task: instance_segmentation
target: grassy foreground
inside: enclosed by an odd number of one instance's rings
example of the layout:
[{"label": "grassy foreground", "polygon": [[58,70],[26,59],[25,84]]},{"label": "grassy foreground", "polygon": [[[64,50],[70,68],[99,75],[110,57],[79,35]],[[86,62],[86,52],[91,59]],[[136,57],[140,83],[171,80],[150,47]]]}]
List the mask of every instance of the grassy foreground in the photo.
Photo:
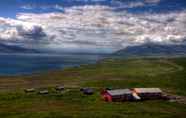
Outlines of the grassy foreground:
[{"label": "grassy foreground", "polygon": [[[161,100],[138,102],[109,103],[104,102],[101,98],[99,93],[101,89],[105,87],[120,88],[147,87],[160,87],[166,92],[177,95],[186,96],[186,58],[178,58],[176,59],[139,59],[117,60],[110,59],[105,61],[100,62],[94,65],[86,65],[74,68],[70,68],[60,71],[37,74],[30,76],[2,77],[0,77],[0,117],[7,118],[105,118],[174,118],[185,118],[186,114],[186,105],[174,102],[165,101]],[[39,95],[36,93],[30,93],[28,94],[24,93],[23,89],[32,87],[40,89],[45,88],[49,89],[49,95]],[[86,96],[79,92],[79,88],[88,86],[95,88],[96,92],[93,96]],[[62,94],[55,91],[54,88],[57,85],[63,85],[67,88],[66,92]]]}]

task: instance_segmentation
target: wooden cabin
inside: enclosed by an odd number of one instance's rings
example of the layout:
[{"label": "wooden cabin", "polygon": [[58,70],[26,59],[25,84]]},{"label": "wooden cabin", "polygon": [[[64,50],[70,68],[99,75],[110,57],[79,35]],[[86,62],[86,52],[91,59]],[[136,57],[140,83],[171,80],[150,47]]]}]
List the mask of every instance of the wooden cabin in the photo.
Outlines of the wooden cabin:
[{"label": "wooden cabin", "polygon": [[152,99],[158,99],[162,98],[162,90],[158,88],[136,88],[132,89],[133,91],[134,92],[143,100]]}]

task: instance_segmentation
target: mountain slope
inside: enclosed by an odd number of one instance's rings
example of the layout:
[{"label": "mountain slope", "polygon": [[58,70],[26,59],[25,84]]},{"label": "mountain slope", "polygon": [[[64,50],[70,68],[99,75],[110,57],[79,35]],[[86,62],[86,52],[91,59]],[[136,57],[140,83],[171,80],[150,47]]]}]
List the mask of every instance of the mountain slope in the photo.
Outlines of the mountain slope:
[{"label": "mountain slope", "polygon": [[135,46],[127,47],[127,48],[120,50],[114,53],[113,55],[118,56],[179,56],[186,55],[186,45],[167,45],[151,44],[143,44],[145,45]]},{"label": "mountain slope", "polygon": [[1,43],[0,44],[0,53],[39,53],[39,51],[32,49],[28,49],[21,47],[10,45],[5,44]]}]

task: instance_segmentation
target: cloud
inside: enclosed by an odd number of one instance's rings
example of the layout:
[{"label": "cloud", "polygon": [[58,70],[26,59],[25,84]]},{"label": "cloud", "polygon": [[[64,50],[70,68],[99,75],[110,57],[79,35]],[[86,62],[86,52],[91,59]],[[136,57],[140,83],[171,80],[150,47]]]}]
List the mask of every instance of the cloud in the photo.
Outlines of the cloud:
[{"label": "cloud", "polygon": [[146,4],[144,2],[140,1],[135,2],[133,1],[128,2],[120,1],[113,0],[112,3],[116,5],[117,6],[116,9],[122,8],[125,9],[136,8],[140,7],[144,7]]},{"label": "cloud", "polygon": [[116,5],[116,9],[120,8],[125,9],[137,8],[149,6],[156,5],[162,1],[160,0],[140,0],[134,1],[136,0],[132,1],[134,0],[129,1],[125,0],[112,0],[112,4],[115,4]]},{"label": "cloud", "polygon": [[87,5],[94,4],[92,3],[96,4],[100,3],[101,5],[101,3],[109,6],[111,3],[116,9],[120,8],[127,9],[134,8],[143,7],[151,5],[155,5],[159,3],[162,0],[141,0],[135,1],[131,0],[133,1],[121,0],[108,0],[110,1],[106,0],[69,0],[67,1],[73,5],[67,4],[68,5],[64,4],[57,4],[53,3],[49,4],[45,4],[33,3],[24,4],[19,8],[26,10],[35,10],[33,9],[46,10],[51,9],[55,10],[64,11],[65,8],[68,7],[74,7],[73,2],[78,2],[82,4],[83,3]]},{"label": "cloud", "polygon": [[18,32],[20,36],[22,36],[27,39],[39,40],[43,40],[41,39],[47,35],[43,32],[43,31],[42,27],[37,26],[33,26],[32,29],[24,29],[24,27],[20,26],[21,27],[17,27],[17,31],[20,31]]},{"label": "cloud", "polygon": [[28,5],[24,5],[20,7],[21,9],[28,10],[32,10],[36,9],[41,10],[46,10],[50,9],[62,11],[64,10],[64,7],[60,5],[56,4],[52,5],[44,5],[30,4],[26,4]]},{"label": "cloud", "polygon": [[43,30],[43,29],[40,25],[28,22],[20,21],[21,20],[16,20],[8,18],[1,18],[0,16],[0,27],[1,25],[0,31],[1,31],[0,35],[0,39],[4,41],[8,41],[12,42],[17,41],[19,42],[20,41],[24,42],[29,41],[27,42],[32,41],[41,40],[46,37],[47,37],[47,35]]},{"label": "cloud", "polygon": [[31,5],[25,5],[20,7],[22,9],[30,10],[36,8]]},{"label": "cloud", "polygon": [[162,0],[143,0],[147,3],[156,4],[160,2]]},{"label": "cloud", "polygon": [[186,37],[186,31],[185,27],[186,23],[186,11],[181,11],[166,13],[148,13],[134,14],[124,11],[115,12],[112,7],[103,6],[97,5],[85,5],[87,6],[82,6],[66,8],[64,9],[64,13],[56,13],[58,12],[37,14],[31,13],[19,13],[16,20],[10,19],[0,18],[0,24],[7,28],[0,28],[1,30],[0,39],[4,39],[24,41],[30,40],[37,41],[39,40],[41,45],[43,44],[43,47],[52,49],[61,50],[65,50],[96,51],[102,51],[109,52],[117,50],[124,48],[128,46],[136,45],[140,45],[149,42],[165,44],[179,44],[183,42]]}]

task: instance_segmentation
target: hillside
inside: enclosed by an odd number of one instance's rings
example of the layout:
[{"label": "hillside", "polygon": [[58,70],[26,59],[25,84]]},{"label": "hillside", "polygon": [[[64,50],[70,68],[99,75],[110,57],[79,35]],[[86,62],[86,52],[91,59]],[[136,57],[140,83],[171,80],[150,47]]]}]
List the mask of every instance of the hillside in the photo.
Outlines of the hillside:
[{"label": "hillside", "polygon": [[[177,58],[175,59],[120,59],[116,60],[110,59],[91,65],[83,65],[79,67],[71,68],[66,68],[65,70],[38,74],[30,76],[0,77],[0,115],[4,118],[104,118],[102,117],[111,118],[184,118],[186,114],[186,105],[175,102],[172,102],[160,100],[138,102],[108,103],[103,101],[100,96],[100,92],[104,87],[121,88],[144,87],[160,87],[164,91],[171,94],[178,95],[183,97],[186,96],[186,58]],[[25,94],[23,89],[33,87],[39,90],[46,87],[49,91],[49,95],[39,95],[36,93]],[[82,87],[93,87],[96,91],[95,95],[89,96],[83,95],[79,90]],[[64,93],[55,92],[54,87],[57,85],[64,85],[66,89]]]},{"label": "hillside", "polygon": [[0,53],[38,53],[39,51],[32,49],[28,49],[21,47],[10,45],[5,44],[1,43],[0,44],[0,50],[1,52]]},{"label": "hillside", "polygon": [[186,45],[166,45],[150,44],[143,44],[145,45],[134,46],[128,47],[124,49],[118,51],[113,54],[115,56],[122,56],[124,57],[131,56],[129,57],[134,56],[165,56],[163,57],[168,56],[181,56],[186,55]]}]

